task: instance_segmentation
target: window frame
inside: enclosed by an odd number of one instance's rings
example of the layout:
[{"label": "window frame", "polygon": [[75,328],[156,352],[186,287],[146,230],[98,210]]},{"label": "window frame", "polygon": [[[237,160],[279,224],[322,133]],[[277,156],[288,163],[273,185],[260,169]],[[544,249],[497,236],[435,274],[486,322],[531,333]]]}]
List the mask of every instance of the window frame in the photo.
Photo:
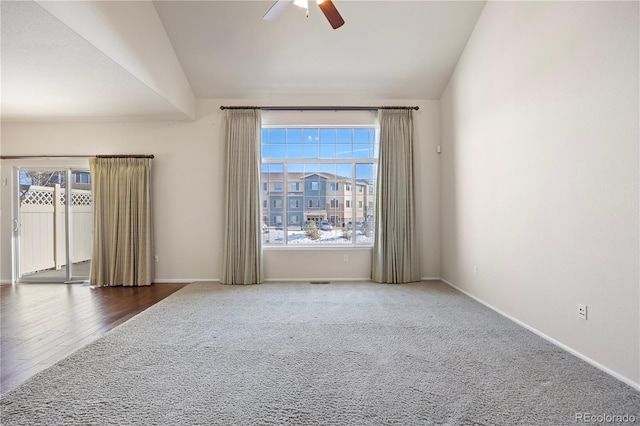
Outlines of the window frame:
[{"label": "window frame", "polygon": [[[378,164],[379,128],[376,124],[360,125],[292,125],[265,125],[261,126],[261,132],[266,129],[299,129],[303,131],[307,129],[374,129],[374,141],[368,143],[372,145],[373,157],[369,157],[331,158],[310,158],[303,155],[293,158],[289,158],[286,153],[282,158],[261,157],[261,166],[269,164],[282,165],[283,169],[282,176],[278,181],[282,183],[283,187],[289,187],[291,192],[297,192],[289,186],[296,183],[288,179],[288,165],[293,164],[298,165],[347,164],[351,165],[351,177],[349,182],[342,182],[344,186],[342,197],[334,193],[340,191],[340,182],[327,182],[325,190],[326,204],[335,200],[338,206],[341,198],[345,209],[349,209],[353,224],[352,231],[357,232],[355,225],[358,220],[358,214],[357,199],[363,196],[370,196],[375,200],[377,191],[375,191]],[[266,249],[352,249],[373,248],[374,238],[366,242],[359,242],[354,238],[348,243],[317,243],[295,244],[288,242],[288,220],[282,220],[284,235],[282,243],[263,243]],[[373,165],[372,185],[362,185],[356,173],[357,165]],[[310,180],[306,182],[298,182],[298,191],[306,192],[306,190],[317,192],[322,190],[322,185],[317,181]],[[320,209],[320,199],[315,196],[309,197],[304,197],[298,208],[307,209]],[[284,218],[288,217],[290,207],[288,202],[283,201],[277,213]],[[327,207],[327,217],[322,220],[331,221],[335,216]],[[286,201],[290,194],[283,190],[282,195]],[[270,190],[260,194],[260,198],[267,197]],[[265,215],[274,215],[268,202],[269,210]],[[369,208],[371,212],[371,205],[375,206],[375,201],[368,201]],[[305,214],[302,213],[301,223],[305,224]],[[361,192],[355,191],[359,186],[363,188]],[[357,141],[353,140],[350,145],[356,145]],[[375,217],[375,211],[370,214]],[[291,144],[286,141],[283,145]],[[369,190],[363,189],[369,186]]]}]

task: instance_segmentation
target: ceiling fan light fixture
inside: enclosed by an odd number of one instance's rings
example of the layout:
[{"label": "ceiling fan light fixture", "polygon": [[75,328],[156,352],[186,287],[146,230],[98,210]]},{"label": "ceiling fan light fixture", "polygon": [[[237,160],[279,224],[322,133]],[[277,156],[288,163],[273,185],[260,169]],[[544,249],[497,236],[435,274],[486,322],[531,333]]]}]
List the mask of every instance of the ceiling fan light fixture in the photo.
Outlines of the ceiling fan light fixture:
[{"label": "ceiling fan light fixture", "polygon": [[294,5],[308,10],[308,0],[294,0]]}]

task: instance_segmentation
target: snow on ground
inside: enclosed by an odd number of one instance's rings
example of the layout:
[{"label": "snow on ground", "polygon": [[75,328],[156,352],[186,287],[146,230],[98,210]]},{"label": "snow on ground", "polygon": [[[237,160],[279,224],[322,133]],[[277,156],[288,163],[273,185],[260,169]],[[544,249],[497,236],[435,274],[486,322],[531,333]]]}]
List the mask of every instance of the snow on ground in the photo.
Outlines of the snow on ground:
[{"label": "snow on ground", "polygon": [[[289,230],[287,244],[291,245],[294,244],[298,245],[303,244],[316,245],[320,244],[343,245],[353,245],[351,239],[344,238],[345,234],[341,228],[325,231],[319,229],[319,234],[320,238],[316,240],[310,238],[301,230]],[[263,244],[284,244],[284,230],[269,228],[268,232],[263,234]],[[356,237],[356,243],[361,244],[369,244],[373,243],[373,237],[368,237],[358,230]],[[347,235],[351,236],[353,231],[347,231]]]}]

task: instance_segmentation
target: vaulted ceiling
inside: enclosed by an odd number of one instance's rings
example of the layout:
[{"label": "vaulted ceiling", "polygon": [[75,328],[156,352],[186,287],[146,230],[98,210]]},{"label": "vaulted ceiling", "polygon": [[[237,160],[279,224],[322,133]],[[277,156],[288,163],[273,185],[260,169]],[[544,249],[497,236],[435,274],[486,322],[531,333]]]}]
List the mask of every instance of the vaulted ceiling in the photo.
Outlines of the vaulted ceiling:
[{"label": "vaulted ceiling", "polygon": [[195,99],[378,99],[439,99],[484,6],[484,1],[380,1],[334,0],[346,23],[343,27],[333,30],[318,7],[310,1],[309,18],[303,10],[290,3],[276,20],[268,21],[261,19],[273,1],[70,1],[5,1],[1,2],[1,103],[3,120],[167,119],[186,120],[195,118]]}]

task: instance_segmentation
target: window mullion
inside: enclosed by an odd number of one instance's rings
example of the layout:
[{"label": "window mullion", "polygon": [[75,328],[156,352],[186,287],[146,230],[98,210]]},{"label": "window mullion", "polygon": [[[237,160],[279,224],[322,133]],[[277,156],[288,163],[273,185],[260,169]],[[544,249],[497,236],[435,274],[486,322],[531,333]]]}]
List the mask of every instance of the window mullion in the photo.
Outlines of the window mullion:
[{"label": "window mullion", "polygon": [[352,227],[352,233],[354,237],[351,240],[352,245],[355,245],[357,238],[357,227],[356,225],[357,221],[356,198],[356,193],[357,189],[356,182],[356,165],[355,160],[352,164],[352,171],[351,194],[351,207]]}]

